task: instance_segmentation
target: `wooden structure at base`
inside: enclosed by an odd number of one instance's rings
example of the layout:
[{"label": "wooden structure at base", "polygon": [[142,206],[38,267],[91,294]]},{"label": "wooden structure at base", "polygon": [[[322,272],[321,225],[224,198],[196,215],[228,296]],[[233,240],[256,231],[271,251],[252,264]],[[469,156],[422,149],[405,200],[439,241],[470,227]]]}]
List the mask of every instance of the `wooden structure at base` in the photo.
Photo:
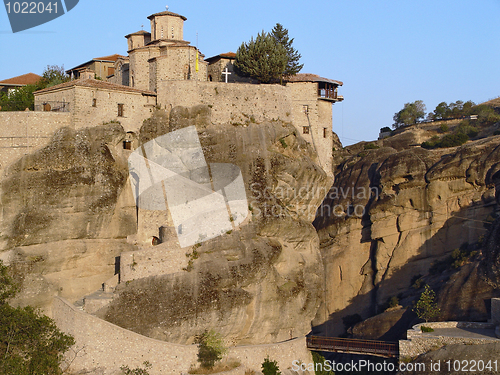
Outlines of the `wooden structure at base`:
[{"label": "wooden structure at base", "polygon": [[317,336],[309,336],[306,341],[308,350],[312,350],[343,353],[360,354],[370,355],[390,358],[393,357],[397,358],[399,355],[399,344],[396,342],[390,342],[371,340],[325,337]]}]

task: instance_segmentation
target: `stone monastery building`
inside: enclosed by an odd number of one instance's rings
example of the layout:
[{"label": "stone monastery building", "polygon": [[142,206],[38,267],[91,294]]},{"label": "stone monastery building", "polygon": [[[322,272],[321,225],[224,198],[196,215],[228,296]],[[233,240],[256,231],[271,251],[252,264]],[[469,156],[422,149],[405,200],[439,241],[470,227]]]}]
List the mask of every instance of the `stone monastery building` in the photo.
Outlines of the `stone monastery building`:
[{"label": "stone monastery building", "polygon": [[331,153],[333,145],[332,128],[332,104],[343,99],[336,91],[342,82],[324,78],[311,74],[298,74],[288,79],[285,85],[273,84],[258,84],[249,79],[237,75],[232,66],[236,55],[231,52],[207,58],[194,46],[183,39],[183,24],[187,17],[167,11],[149,15],[151,33],[143,30],[126,35],[129,56],[112,55],[105,58],[97,58],[67,71],[72,77],[77,79],[35,92],[35,111],[69,112],[72,127],[79,128],[118,120],[133,140],[145,119],[150,117],[156,107],[170,112],[173,107],[205,104],[211,108],[213,123],[247,124],[251,122],[258,123],[268,120],[280,120],[292,123],[300,133],[318,152],[322,166],[327,173],[331,174]]}]

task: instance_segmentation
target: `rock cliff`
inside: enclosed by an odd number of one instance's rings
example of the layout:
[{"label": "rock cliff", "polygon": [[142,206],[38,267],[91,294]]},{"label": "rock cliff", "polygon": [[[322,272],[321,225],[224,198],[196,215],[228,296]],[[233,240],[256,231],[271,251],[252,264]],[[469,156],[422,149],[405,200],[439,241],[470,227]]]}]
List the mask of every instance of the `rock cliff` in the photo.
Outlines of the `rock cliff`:
[{"label": "rock cliff", "polygon": [[375,315],[388,299],[401,293],[410,287],[415,278],[428,274],[430,266],[467,242],[472,243],[487,232],[484,223],[494,215],[497,208],[495,197],[495,182],[500,160],[500,137],[490,137],[458,147],[438,150],[427,150],[417,147],[399,150],[389,147],[361,150],[354,148],[338,167],[335,182],[319,210],[314,224],[318,231],[325,269],[327,291],[324,305],[319,309],[315,323],[318,331],[326,330],[330,334],[339,334],[344,330],[341,317],[357,313],[364,317]]}]

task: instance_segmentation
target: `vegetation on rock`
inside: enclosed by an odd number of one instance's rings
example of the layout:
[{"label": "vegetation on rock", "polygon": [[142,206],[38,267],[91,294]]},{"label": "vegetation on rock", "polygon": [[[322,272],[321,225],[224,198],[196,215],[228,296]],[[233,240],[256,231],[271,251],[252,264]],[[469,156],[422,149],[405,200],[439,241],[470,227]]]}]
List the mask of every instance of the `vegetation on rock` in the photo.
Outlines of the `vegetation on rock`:
[{"label": "vegetation on rock", "polygon": [[403,126],[407,126],[416,124],[424,118],[426,109],[425,105],[422,100],[418,100],[412,103],[405,103],[404,108],[398,112],[393,116],[394,124],[392,125],[395,130]]},{"label": "vegetation on rock", "polygon": [[262,373],[265,375],[281,375],[278,365],[276,360],[270,360],[268,355],[264,360],[261,366],[262,366]]},{"label": "vegetation on rock", "polygon": [[227,352],[227,348],[225,346],[221,336],[213,330],[208,330],[196,337],[196,342],[198,345],[198,360],[200,363],[201,367],[209,369],[213,368],[216,362],[219,362]]},{"label": "vegetation on rock", "polygon": [[437,305],[435,301],[435,292],[431,289],[429,285],[425,285],[424,290],[421,295],[414,309],[414,311],[420,319],[424,319],[427,322],[432,319],[438,316],[440,312],[440,310]]},{"label": "vegetation on rock", "polygon": [[294,38],[290,39],[288,35],[288,30],[284,28],[281,24],[277,23],[270,34],[263,31],[256,36],[255,41],[253,37],[248,43],[243,42],[237,51],[234,65],[237,73],[242,76],[253,78],[262,83],[275,83],[283,80],[283,77],[297,74],[302,68],[304,64],[299,64],[299,60],[301,56],[292,46]]},{"label": "vegetation on rock", "polygon": [[57,327],[52,319],[43,315],[37,310],[30,306],[13,308],[7,303],[7,299],[15,294],[17,288],[13,280],[8,274],[8,270],[0,260],[0,375],[57,375],[62,373],[60,366],[63,359],[63,355],[74,343],[73,337],[62,333]]}]

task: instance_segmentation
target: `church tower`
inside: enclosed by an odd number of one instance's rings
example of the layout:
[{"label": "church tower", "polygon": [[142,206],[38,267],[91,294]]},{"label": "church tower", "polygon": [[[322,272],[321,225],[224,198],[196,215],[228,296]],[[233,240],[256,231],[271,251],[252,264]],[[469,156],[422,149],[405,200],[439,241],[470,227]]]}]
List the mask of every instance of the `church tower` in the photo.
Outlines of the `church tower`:
[{"label": "church tower", "polygon": [[183,41],[183,24],[186,19],[184,16],[168,11],[157,13],[149,16],[148,18],[151,23],[151,37],[153,41],[166,40],[179,41]]}]

